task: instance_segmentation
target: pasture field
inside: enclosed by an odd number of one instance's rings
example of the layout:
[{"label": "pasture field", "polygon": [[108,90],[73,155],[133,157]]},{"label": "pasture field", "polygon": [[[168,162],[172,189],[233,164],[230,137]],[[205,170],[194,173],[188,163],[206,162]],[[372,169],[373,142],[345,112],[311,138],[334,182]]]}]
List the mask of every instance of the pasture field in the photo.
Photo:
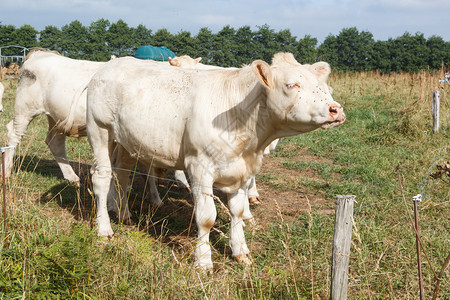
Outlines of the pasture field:
[{"label": "pasture field", "polygon": [[[380,75],[376,73],[331,73],[329,84],[334,88],[334,98],[343,105],[347,115],[347,123],[328,131],[322,130],[283,139],[276,150],[265,159],[257,178],[262,204],[251,208],[257,223],[246,225],[246,237],[255,263],[248,268],[231,260],[228,245],[229,225],[227,211],[217,202],[218,217],[212,235],[214,272],[202,272],[195,269],[192,262],[196,228],[193,222],[193,204],[190,194],[160,179],[159,190],[165,204],[158,209],[153,209],[145,198],[145,176],[135,174],[129,200],[135,223],[132,227],[114,223],[115,236],[110,240],[97,238],[89,167],[92,158],[87,139],[68,139],[67,150],[76,172],[81,174],[82,188],[71,186],[64,180],[44,141],[47,129],[46,116],[40,116],[32,122],[17,152],[13,177],[7,183],[7,231],[1,222],[0,299],[328,299],[330,293],[332,241],[333,237],[335,195],[356,194],[349,277],[349,299],[418,299],[418,286],[415,235],[412,225],[413,195],[423,194],[423,201],[419,203],[420,236],[423,247],[422,264],[425,298],[430,300],[435,283],[434,278],[439,273],[450,250],[450,178],[433,179],[429,176],[450,159],[449,118],[449,87],[438,86],[444,75],[427,73]],[[0,146],[6,144],[6,124],[11,120],[17,79],[6,79],[3,103],[4,111],[0,117]],[[431,91],[441,89],[441,128],[438,134],[432,134]],[[450,299],[450,270],[447,269],[440,285],[439,299]]]}]

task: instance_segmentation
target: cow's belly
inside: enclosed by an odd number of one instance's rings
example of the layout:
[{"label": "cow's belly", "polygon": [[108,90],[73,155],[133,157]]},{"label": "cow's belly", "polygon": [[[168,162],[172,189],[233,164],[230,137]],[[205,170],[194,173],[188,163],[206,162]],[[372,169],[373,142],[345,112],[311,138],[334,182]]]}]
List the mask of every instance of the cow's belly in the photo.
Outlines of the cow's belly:
[{"label": "cow's belly", "polygon": [[173,121],[166,123],[151,118],[147,115],[136,112],[132,118],[129,114],[121,114],[122,117],[113,125],[114,135],[115,139],[130,153],[130,155],[143,161],[149,165],[156,167],[175,169],[184,169],[183,159],[184,159],[181,149],[181,141],[183,134],[183,130],[180,122]]},{"label": "cow's belly", "polygon": [[262,155],[258,155],[254,154],[249,156],[243,156],[224,164],[220,165],[216,170],[216,176],[214,186],[227,193],[231,193],[235,192],[240,188],[247,182],[249,178],[258,172],[262,162]]}]

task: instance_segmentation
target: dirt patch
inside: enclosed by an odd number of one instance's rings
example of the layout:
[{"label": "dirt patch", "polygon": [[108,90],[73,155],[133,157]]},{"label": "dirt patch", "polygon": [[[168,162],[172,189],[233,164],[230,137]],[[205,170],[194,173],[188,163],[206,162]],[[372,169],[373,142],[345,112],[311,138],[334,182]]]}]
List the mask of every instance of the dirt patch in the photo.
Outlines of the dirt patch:
[{"label": "dirt patch", "polygon": [[257,181],[258,191],[260,195],[261,204],[252,207],[252,211],[259,224],[269,222],[276,222],[281,220],[288,221],[296,219],[298,215],[307,213],[310,208],[312,212],[327,214],[333,213],[334,209],[334,203],[325,198],[325,193],[314,191],[301,187],[301,181],[305,179],[318,182],[322,180],[320,174],[316,171],[310,168],[302,170],[298,169],[291,169],[283,165],[287,162],[296,162],[300,161],[307,162],[332,163],[326,159],[304,153],[300,153],[294,157],[268,157],[264,159],[259,177],[267,175],[276,174],[275,182],[280,181],[284,182],[282,188],[273,188],[273,182]]}]

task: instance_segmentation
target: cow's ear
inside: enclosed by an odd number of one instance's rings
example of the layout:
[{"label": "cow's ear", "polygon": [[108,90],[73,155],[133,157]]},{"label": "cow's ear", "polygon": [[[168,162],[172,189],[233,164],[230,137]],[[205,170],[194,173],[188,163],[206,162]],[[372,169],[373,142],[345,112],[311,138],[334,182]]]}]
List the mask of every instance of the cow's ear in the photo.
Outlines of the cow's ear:
[{"label": "cow's ear", "polygon": [[170,65],[174,66],[178,66],[179,64],[179,63],[178,59],[169,57],[168,60]]},{"label": "cow's ear", "polygon": [[309,66],[309,70],[318,78],[319,82],[326,82],[330,73],[331,73],[331,69],[328,63],[324,62],[318,62],[314,64]]},{"label": "cow's ear", "polygon": [[273,87],[273,76],[269,64],[261,60],[257,60],[252,63],[252,68],[261,84],[268,87],[269,88]]},{"label": "cow's ear", "polygon": [[195,61],[195,63],[199,63],[202,59],[202,57],[198,57],[194,59]]}]

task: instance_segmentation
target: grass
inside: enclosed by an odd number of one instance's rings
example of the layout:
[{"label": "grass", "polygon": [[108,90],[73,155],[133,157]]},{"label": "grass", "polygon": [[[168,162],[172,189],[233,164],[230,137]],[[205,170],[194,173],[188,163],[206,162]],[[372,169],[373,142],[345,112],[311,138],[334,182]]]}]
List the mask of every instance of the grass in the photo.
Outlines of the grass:
[{"label": "grass", "polygon": [[[115,235],[111,241],[97,238],[95,228],[95,205],[92,201],[89,168],[92,158],[86,139],[67,139],[68,155],[81,175],[82,185],[79,190],[65,181],[44,142],[47,126],[45,117],[41,116],[32,122],[16,156],[14,177],[7,183],[8,206],[7,233],[1,227],[2,246],[0,260],[0,299],[65,299],[69,298],[100,299],[319,299],[329,298],[332,243],[334,226],[333,201],[336,194],[353,194],[358,197],[354,215],[355,227],[352,243],[349,276],[349,299],[416,299],[418,294],[415,236],[411,224],[412,205],[411,196],[421,193],[424,201],[419,204],[420,234],[426,257],[422,254],[425,294],[430,299],[435,282],[433,278],[440,270],[450,249],[449,197],[448,178],[444,181],[430,178],[437,165],[449,160],[449,117],[448,87],[441,90],[441,131],[434,135],[431,131],[431,91],[439,89],[438,82],[444,75],[426,73],[381,75],[374,73],[333,73],[330,78],[336,100],[344,106],[348,119],[344,125],[329,131],[318,130],[307,134],[283,139],[275,152],[267,159],[257,179],[264,204],[252,210],[259,224],[246,227],[247,240],[255,263],[249,268],[232,261],[228,247],[229,222],[226,212],[217,204],[218,218],[211,237],[215,267],[212,273],[197,272],[192,263],[196,227],[192,225],[192,201],[186,192],[161,187],[160,193],[166,204],[157,211],[151,209],[142,192],[144,178],[137,176],[129,197],[135,220],[136,226],[113,224]],[[4,111],[0,118],[2,146],[6,141],[5,126],[12,117],[16,80],[3,81],[6,89],[3,101]],[[441,283],[440,299],[450,298],[450,277],[448,269]]]}]

